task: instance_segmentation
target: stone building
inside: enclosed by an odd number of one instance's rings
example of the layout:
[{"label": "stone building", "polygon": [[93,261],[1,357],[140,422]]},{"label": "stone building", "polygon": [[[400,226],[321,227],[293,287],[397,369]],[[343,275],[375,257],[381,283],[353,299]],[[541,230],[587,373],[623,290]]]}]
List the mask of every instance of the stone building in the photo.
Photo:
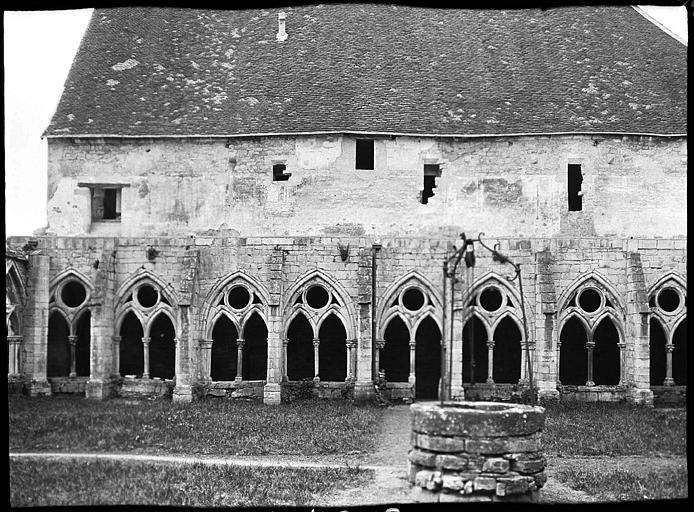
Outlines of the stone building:
[{"label": "stone building", "polygon": [[[626,400],[645,404],[686,391],[686,47],[629,7],[568,7],[546,10],[454,10],[351,4],[233,11],[138,8],[96,10],[76,56],[55,114],[48,127],[48,228],[43,235],[8,239],[6,257],[9,382],[31,395],[70,392],[101,399],[116,395],[172,395],[177,401],[206,396],[256,396],[274,404],[307,381],[319,397],[372,397],[379,370],[384,372],[391,398],[436,398],[442,373],[441,352],[445,348],[444,387],[453,398],[505,398],[529,385],[529,369],[542,397],[599,401]],[[455,279],[444,278],[443,262],[461,242],[460,232],[493,245],[521,267],[521,279],[509,280],[512,268],[475,243],[476,265],[459,265]]]}]

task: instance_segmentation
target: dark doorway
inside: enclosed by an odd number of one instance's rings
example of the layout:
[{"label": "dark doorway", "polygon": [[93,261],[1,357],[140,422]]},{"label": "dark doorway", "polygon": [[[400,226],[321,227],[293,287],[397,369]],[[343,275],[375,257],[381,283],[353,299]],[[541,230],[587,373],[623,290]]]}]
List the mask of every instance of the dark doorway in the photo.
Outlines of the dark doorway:
[{"label": "dark doorway", "polygon": [[404,322],[398,316],[389,322],[384,333],[384,338],[385,344],[379,355],[380,370],[385,371],[385,379],[390,382],[408,382],[409,377],[410,363],[409,332]]},{"label": "dark doorway", "polygon": [[266,325],[263,319],[258,313],[254,313],[247,321],[244,327],[244,346],[243,353],[242,378],[245,380],[265,380],[267,376],[267,341],[268,333]]},{"label": "dark doorway", "polygon": [[77,376],[90,376],[90,334],[91,314],[89,310],[86,310],[80,317],[77,322],[76,331],[77,338],[76,351],[76,372]]},{"label": "dark doorway", "polygon": [[238,358],[237,343],[238,336],[236,327],[233,323],[226,315],[223,315],[216,320],[212,335],[213,342],[211,351],[210,372],[210,378],[214,381],[230,381],[235,379],[237,371],[237,362]]},{"label": "dark doorway", "polygon": [[143,333],[141,322],[133,312],[129,312],[122,321],[120,332],[121,339],[120,344],[120,367],[119,371],[122,376],[131,375],[142,376],[144,364],[144,353],[142,341]]},{"label": "dark doorway", "polygon": [[587,335],[584,326],[579,319],[574,316],[569,319],[564,325],[561,331],[560,336],[561,345],[560,350],[559,379],[562,385],[585,385],[587,381],[587,347],[586,349]]},{"label": "dark doorway", "polygon": [[651,385],[663,386],[666,375],[666,353],[665,349],[666,341],[666,336],[661,323],[653,317],[650,321],[649,355],[650,363],[649,361],[650,376],[649,381]]},{"label": "dark doorway", "polygon": [[494,348],[493,369],[493,379],[495,383],[502,383],[517,384],[521,375],[521,333],[515,321],[506,316],[498,325],[495,330],[494,335],[495,344]]},{"label": "dark doorway", "polygon": [[416,332],[415,365],[415,376],[416,380],[415,389],[415,397],[418,399],[436,399],[438,395],[439,381],[441,373],[441,333],[435,321],[428,315],[420,324]]},{"label": "dark doorway", "polygon": [[673,335],[673,343],[674,347],[672,357],[672,373],[674,381],[676,385],[687,385],[687,358],[686,317],[677,327]]},{"label": "dark doorway", "polygon": [[619,340],[619,335],[614,324],[609,318],[604,318],[598,325],[594,332],[593,339],[595,343],[593,354],[593,380],[596,385],[615,385],[619,383],[620,377],[620,351],[618,346]]},{"label": "dark doorway", "polygon": [[287,348],[287,375],[289,380],[300,380],[314,377],[314,361],[313,332],[312,326],[303,314],[299,313],[292,321],[287,332],[288,343]]},{"label": "dark doorway", "polygon": [[569,211],[582,211],[582,196],[581,192],[583,177],[580,164],[568,164],[568,206]]},{"label": "dark doorway", "polygon": [[345,381],[347,374],[347,359],[346,332],[341,320],[335,315],[331,313],[322,323],[319,332],[320,345],[319,348],[319,376],[321,381],[336,382]]},{"label": "dark doorway", "polygon": [[70,348],[68,339],[69,333],[69,326],[62,314],[55,311],[50,314],[48,325],[47,354],[47,377],[68,377],[70,370]]},{"label": "dark doorway", "polygon": [[165,379],[173,379],[175,372],[175,330],[171,321],[167,315],[160,313],[153,321],[150,331],[150,375],[152,378],[157,377]]},{"label": "dark doorway", "polygon": [[[473,374],[475,383],[485,383],[488,375],[488,359],[487,334],[485,326],[478,317],[474,316],[466,322],[463,331],[463,383],[471,383]],[[470,371],[473,364],[474,363],[474,371]],[[471,352],[474,356],[474,361],[471,356]],[[471,349],[471,341],[472,343],[472,352]]]}]

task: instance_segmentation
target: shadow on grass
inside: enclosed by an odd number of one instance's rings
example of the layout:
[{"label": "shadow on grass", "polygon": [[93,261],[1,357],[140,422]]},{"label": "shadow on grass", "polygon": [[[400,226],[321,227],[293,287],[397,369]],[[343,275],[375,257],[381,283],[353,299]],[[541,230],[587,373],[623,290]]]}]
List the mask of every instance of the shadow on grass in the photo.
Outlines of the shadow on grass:
[{"label": "shadow on grass", "polygon": [[356,468],[323,469],[251,468],[195,464],[180,466],[164,463],[150,463],[111,461],[61,461],[11,460],[10,465],[10,503],[13,507],[36,506],[115,505],[125,504],[216,507],[245,506],[293,505],[305,506],[313,504],[318,496],[348,486],[366,485],[373,477],[373,472]]},{"label": "shadow on grass", "polygon": [[234,455],[318,455],[363,453],[374,449],[382,410],[375,406],[354,404],[342,401],[300,401],[268,407],[258,402],[243,402],[220,399],[181,404],[166,400],[129,400],[117,399],[101,402],[66,396],[29,398],[22,396],[8,396],[10,450],[81,451]]}]

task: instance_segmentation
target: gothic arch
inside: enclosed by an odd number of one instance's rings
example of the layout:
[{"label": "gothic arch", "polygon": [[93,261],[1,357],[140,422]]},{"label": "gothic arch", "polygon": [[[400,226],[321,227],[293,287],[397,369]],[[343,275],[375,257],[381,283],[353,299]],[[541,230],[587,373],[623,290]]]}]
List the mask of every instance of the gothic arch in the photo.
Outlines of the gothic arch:
[{"label": "gothic arch", "polygon": [[[123,320],[128,312],[132,311],[140,321],[144,333],[148,333],[152,323],[161,312],[165,312],[171,321],[175,332],[180,332],[176,314],[177,298],[172,285],[164,283],[162,279],[148,270],[140,268],[120,286],[116,294],[117,299],[115,313],[116,321],[114,334],[118,335]],[[150,306],[141,303],[137,293],[145,287],[149,287],[156,292],[156,298]]]},{"label": "gothic arch", "polygon": [[523,331],[523,327],[522,320],[515,312],[508,311],[498,317],[491,326],[491,332],[494,333],[501,322],[508,318],[512,320],[515,324],[519,331],[521,336],[521,343],[525,342],[525,335]]},{"label": "gothic arch", "polygon": [[11,260],[9,264],[6,264],[6,292],[10,294],[10,299],[13,303],[15,305],[22,307],[26,304],[27,296],[26,286],[17,267],[16,261]]},{"label": "gothic arch", "polygon": [[159,289],[163,297],[171,304],[178,304],[178,297],[175,288],[170,284],[165,283],[161,278],[149,270],[141,267],[124,281],[118,289],[115,295],[117,299],[116,303],[118,308],[127,300],[128,292],[132,291],[136,285],[143,281],[149,281]]},{"label": "gothic arch", "polygon": [[[79,320],[85,312],[90,309],[90,302],[94,287],[89,278],[74,267],[68,267],[52,278],[49,284],[49,312],[57,311],[60,312],[66,321],[70,331],[69,335],[75,335],[76,327]],[[81,303],[74,306],[65,303],[63,299],[63,290],[70,282],[75,282],[84,288],[85,295]]]},{"label": "gothic arch", "polygon": [[600,289],[610,297],[616,306],[612,306],[617,312],[620,318],[624,317],[626,309],[625,305],[620,295],[614,286],[601,274],[596,271],[591,271],[578,277],[562,292],[557,300],[557,311],[561,312],[565,310],[568,304],[576,292],[592,284],[596,285],[596,288]]},{"label": "gothic arch", "polygon": [[469,286],[470,293],[465,300],[464,306],[468,306],[479,291],[493,284],[501,288],[510,295],[514,302],[514,306],[520,307],[521,299],[519,291],[516,287],[510,285],[509,281],[502,275],[490,270],[477,277]]},{"label": "gothic arch", "polygon": [[[666,335],[667,343],[671,343],[671,339],[677,327],[687,315],[687,308],[686,304],[687,290],[686,279],[677,272],[671,271],[659,277],[649,288],[648,293],[649,305],[652,317],[657,318],[663,328]],[[678,306],[671,310],[665,310],[660,302],[661,293],[667,290],[672,290],[678,297]]]},{"label": "gothic arch", "polygon": [[[348,340],[356,338],[356,322],[357,314],[350,296],[339,282],[320,269],[316,269],[308,272],[294,282],[284,295],[283,308],[283,324],[282,331],[285,336],[296,311],[301,310],[312,325],[316,334],[318,331],[317,327],[324,318],[333,313],[340,312],[347,335]],[[307,305],[303,299],[306,291],[314,285],[318,285],[323,287],[337,304],[329,300],[327,305],[317,309]],[[297,303],[300,298],[301,302]]]},{"label": "gothic arch", "polygon": [[49,287],[52,293],[58,284],[70,280],[77,280],[90,291],[95,290],[90,278],[76,268],[69,266],[55,276],[50,281]]},{"label": "gothic arch", "polygon": [[[378,339],[383,339],[388,323],[396,316],[402,319],[410,332],[411,339],[414,339],[418,326],[426,316],[431,316],[442,333],[443,330],[439,316],[443,306],[442,298],[438,291],[428,279],[416,270],[411,270],[391,284],[383,294],[376,311],[376,323],[378,330]],[[404,307],[402,303],[402,296],[408,289],[418,289],[426,299],[420,309],[412,311]],[[393,305],[394,301],[398,303]]]}]

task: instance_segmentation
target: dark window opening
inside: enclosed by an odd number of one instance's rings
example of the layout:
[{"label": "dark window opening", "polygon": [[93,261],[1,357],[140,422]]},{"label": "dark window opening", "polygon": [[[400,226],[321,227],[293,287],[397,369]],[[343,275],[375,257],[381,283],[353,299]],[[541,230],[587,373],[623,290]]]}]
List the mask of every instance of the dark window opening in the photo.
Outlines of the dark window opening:
[{"label": "dark window opening", "polygon": [[439,164],[424,164],[423,189],[420,193],[420,202],[423,204],[428,204],[428,199],[435,195],[432,189],[436,188],[436,178],[441,176],[441,172]]},{"label": "dark window opening", "polygon": [[267,376],[267,343],[268,331],[265,323],[258,313],[254,313],[248,320],[244,327],[244,337],[245,341],[243,351],[242,376],[244,380],[265,380]]},{"label": "dark window opening", "polygon": [[320,309],[324,307],[328,304],[329,299],[329,295],[327,291],[321,286],[316,285],[309,288],[306,294],[306,301],[308,305],[312,308],[316,309]]},{"label": "dark window opening", "polygon": [[363,170],[374,170],[374,139],[356,139],[356,169]]},{"label": "dark window opening", "polygon": [[228,301],[230,306],[235,309],[242,309],[246,307],[249,303],[251,298],[249,291],[245,287],[241,286],[236,286],[231,289],[228,295]]},{"label": "dark window opening", "polygon": [[384,371],[386,380],[390,382],[408,382],[410,365],[409,332],[405,324],[400,318],[396,317],[388,323],[384,335],[384,339],[385,343],[383,348],[380,352],[380,370]]},{"label": "dark window opening", "polygon": [[175,376],[175,329],[169,317],[161,313],[154,321],[152,325],[150,335],[151,339],[149,347],[150,355],[150,377],[154,378],[171,379]]},{"label": "dark window opening", "polygon": [[273,181],[288,181],[292,173],[286,173],[286,164],[273,164]]},{"label": "dark window opening", "polygon": [[111,220],[120,220],[121,216],[121,188],[91,188],[92,204],[92,221]]},{"label": "dark window opening", "polygon": [[76,345],[75,361],[76,365],[76,376],[90,376],[90,336],[91,314],[87,309],[81,316],[78,321],[76,328],[76,334],[78,337]]},{"label": "dark window opening", "polygon": [[86,298],[86,290],[79,282],[71,281],[64,285],[61,292],[61,299],[65,305],[72,308],[80,306]]},{"label": "dark window opening", "polygon": [[142,285],[137,292],[137,298],[140,305],[146,308],[153,307],[157,303],[158,299],[158,293],[156,289],[149,285]]},{"label": "dark window opening", "polygon": [[428,315],[420,324],[415,335],[416,340],[415,355],[415,397],[421,399],[434,399],[438,397],[439,381],[441,374],[441,333],[435,321]]},{"label": "dark window opening", "polygon": [[346,331],[340,319],[331,313],[323,322],[320,329],[319,334],[320,343],[319,348],[319,376],[321,381],[334,382],[344,382],[347,376],[347,360]]},{"label": "dark window opening", "polygon": [[402,297],[403,306],[410,311],[417,311],[423,307],[425,303],[425,298],[422,292],[418,289],[414,288],[409,288],[411,289],[406,290]]},{"label": "dark window opening", "polygon": [[70,372],[70,348],[68,339],[69,331],[69,327],[64,317],[56,312],[52,312],[49,317],[47,343],[47,377],[67,377]]},{"label": "dark window opening", "polygon": [[237,357],[238,353],[237,340],[238,336],[236,328],[230,319],[226,316],[221,316],[216,322],[212,334],[212,340],[210,372],[210,378],[214,381],[230,381],[235,379],[237,371]]},{"label": "dark window opening", "polygon": [[287,348],[287,376],[290,381],[306,379],[310,379],[314,377],[314,361],[313,332],[312,326],[302,314],[298,314],[292,321],[287,332],[288,343]]},{"label": "dark window opening", "polygon": [[659,321],[651,318],[650,323],[649,358],[649,363],[650,385],[663,386],[666,376],[666,335]]},{"label": "dark window opening", "polygon": [[560,335],[561,346],[560,351],[559,380],[562,385],[585,385],[588,377],[587,368],[587,347],[586,349],[587,335],[584,326],[576,317],[571,317],[562,328]]},{"label": "dark window opening", "polygon": [[579,306],[585,311],[589,313],[595,312],[599,308],[601,304],[601,296],[595,289],[589,288],[581,292],[578,298]]},{"label": "dark window opening", "polygon": [[119,372],[121,376],[131,375],[142,376],[144,365],[144,350],[142,341],[143,331],[140,321],[133,312],[129,312],[123,320],[120,330],[121,340],[119,344],[120,352],[120,365]]},{"label": "dark window opening", "polygon": [[569,211],[582,211],[582,191],[581,189],[583,178],[580,164],[568,164],[568,203]]},{"label": "dark window opening", "polygon": [[475,383],[485,383],[488,375],[488,353],[486,328],[479,318],[475,316],[466,322],[463,331],[463,354],[462,367],[463,383],[471,383],[473,374]]},{"label": "dark window opening", "polygon": [[618,346],[619,340],[619,335],[615,326],[611,320],[606,318],[600,322],[594,333],[593,339],[595,343],[593,351],[593,380],[596,385],[618,385],[620,378],[620,350]]},{"label": "dark window opening", "polygon": [[672,356],[672,375],[675,385],[687,385],[687,335],[686,318],[680,322],[673,335],[673,342],[674,348]]},{"label": "dark window opening", "polygon": [[503,298],[500,290],[495,287],[489,287],[484,290],[480,295],[479,301],[482,308],[487,311],[492,312],[498,310],[502,306]]},{"label": "dark window opening", "polygon": [[657,301],[660,308],[667,312],[673,312],[679,308],[680,304],[680,299],[679,295],[675,289],[671,288],[665,288],[658,294]]},{"label": "dark window opening", "polygon": [[519,380],[521,376],[521,335],[517,325],[514,321],[506,317],[498,325],[494,333],[494,338],[493,379],[495,383],[505,383],[516,384]]}]

